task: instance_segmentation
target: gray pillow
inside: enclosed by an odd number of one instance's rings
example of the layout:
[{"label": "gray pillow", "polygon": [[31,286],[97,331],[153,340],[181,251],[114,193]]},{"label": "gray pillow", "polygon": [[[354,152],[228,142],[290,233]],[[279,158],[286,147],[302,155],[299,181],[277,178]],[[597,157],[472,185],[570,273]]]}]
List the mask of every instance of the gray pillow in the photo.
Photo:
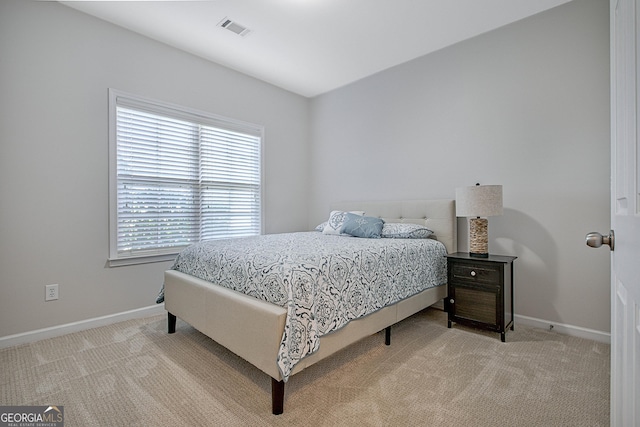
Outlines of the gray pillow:
[{"label": "gray pillow", "polygon": [[373,217],[363,216],[347,213],[341,231],[342,233],[357,237],[368,238],[380,238],[384,222],[382,219]]}]

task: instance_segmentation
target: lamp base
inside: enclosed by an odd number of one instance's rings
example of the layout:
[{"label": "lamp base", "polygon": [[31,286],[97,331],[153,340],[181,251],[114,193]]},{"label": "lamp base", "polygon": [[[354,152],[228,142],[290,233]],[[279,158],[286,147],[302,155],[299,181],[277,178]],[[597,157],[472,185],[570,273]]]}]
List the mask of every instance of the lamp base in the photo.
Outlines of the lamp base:
[{"label": "lamp base", "polygon": [[469,238],[470,252],[470,256],[477,257],[488,258],[488,220],[485,218],[472,218],[469,220],[470,232]]}]

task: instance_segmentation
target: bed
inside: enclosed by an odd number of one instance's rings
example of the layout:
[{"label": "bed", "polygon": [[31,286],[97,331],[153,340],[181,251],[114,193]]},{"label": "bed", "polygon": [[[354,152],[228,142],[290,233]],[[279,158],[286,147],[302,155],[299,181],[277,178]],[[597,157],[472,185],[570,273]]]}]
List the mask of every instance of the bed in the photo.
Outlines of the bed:
[{"label": "bed", "polygon": [[[207,260],[218,259],[212,264],[195,266],[195,270],[184,270],[179,266],[190,264],[187,254],[181,254],[172,269],[164,273],[164,301],[168,316],[168,332],[174,334],[177,317],[269,375],[272,383],[272,412],[277,415],[283,413],[285,383],[290,377],[360,339],[385,329],[385,344],[390,344],[390,326],[446,298],[446,253],[455,252],[457,247],[455,207],[452,199],[387,202],[342,202],[332,205],[330,211],[363,213],[367,217],[381,218],[385,224],[418,224],[434,231],[429,239],[365,239],[325,234],[319,231],[262,236],[284,246],[320,247],[327,241],[328,249],[307,250],[300,268],[294,274],[283,270],[286,259],[262,264],[261,243],[250,243],[253,239],[239,239],[249,246],[257,246],[258,252],[247,266],[242,267],[232,255],[219,256],[205,253]],[[387,291],[374,303],[374,296],[362,295],[362,286],[346,298],[334,295],[333,303],[310,302],[309,295],[335,294],[338,286],[327,292],[316,292],[315,281],[326,280],[327,258],[358,258],[359,276],[365,276],[378,261],[374,258],[376,251],[391,259],[390,266],[403,263],[405,270],[426,270],[422,264],[432,264],[442,271],[436,272],[430,281],[438,281],[428,286],[412,282],[410,291]],[[242,289],[247,295],[215,282],[237,281],[240,288],[252,280],[246,273],[253,268],[263,276],[270,276],[271,283],[295,282],[296,286],[285,287],[273,286],[262,292]],[[357,310],[342,307],[340,316],[325,313],[322,308],[331,305],[335,308],[342,300],[354,298],[359,302]],[[397,282],[417,281],[412,272],[398,274],[385,272]],[[339,246],[338,242],[355,250],[352,256],[330,253]],[[428,251],[435,255],[433,261],[414,261]],[[377,282],[378,278],[352,279],[345,282],[351,284],[360,281]],[[410,243],[420,242],[419,249],[401,249]],[[230,269],[223,277],[217,270],[227,265]],[[236,252],[247,252],[246,247],[238,247]],[[204,248],[196,247],[191,252],[203,252]],[[301,297],[297,289],[308,290]],[[361,244],[376,248],[359,249]],[[399,253],[408,254],[398,261]]]}]

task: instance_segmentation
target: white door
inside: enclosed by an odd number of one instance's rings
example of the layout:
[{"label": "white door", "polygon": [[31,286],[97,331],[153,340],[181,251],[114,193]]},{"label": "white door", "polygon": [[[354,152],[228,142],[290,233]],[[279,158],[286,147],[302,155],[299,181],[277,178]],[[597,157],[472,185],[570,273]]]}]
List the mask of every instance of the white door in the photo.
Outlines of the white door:
[{"label": "white door", "polygon": [[612,183],[611,194],[611,227],[615,232],[615,246],[612,252],[611,299],[611,425],[617,427],[640,426],[640,228],[640,146],[639,142],[640,124],[638,105],[640,99],[639,68],[640,54],[637,32],[640,28],[640,0],[610,0],[611,44],[611,133],[612,137],[611,172]]}]

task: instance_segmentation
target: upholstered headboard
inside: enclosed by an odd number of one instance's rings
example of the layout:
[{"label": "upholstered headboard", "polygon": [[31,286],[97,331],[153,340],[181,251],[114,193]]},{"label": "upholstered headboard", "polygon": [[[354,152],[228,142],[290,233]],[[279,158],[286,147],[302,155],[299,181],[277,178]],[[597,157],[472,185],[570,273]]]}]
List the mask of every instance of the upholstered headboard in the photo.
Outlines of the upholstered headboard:
[{"label": "upholstered headboard", "polygon": [[437,199],[431,200],[385,201],[352,201],[338,202],[331,205],[331,210],[351,211],[356,210],[364,211],[365,215],[382,218],[385,222],[398,223],[413,223],[423,225],[435,232],[435,238],[445,245],[449,253],[457,252],[457,222],[455,214],[455,201],[448,199]]}]

